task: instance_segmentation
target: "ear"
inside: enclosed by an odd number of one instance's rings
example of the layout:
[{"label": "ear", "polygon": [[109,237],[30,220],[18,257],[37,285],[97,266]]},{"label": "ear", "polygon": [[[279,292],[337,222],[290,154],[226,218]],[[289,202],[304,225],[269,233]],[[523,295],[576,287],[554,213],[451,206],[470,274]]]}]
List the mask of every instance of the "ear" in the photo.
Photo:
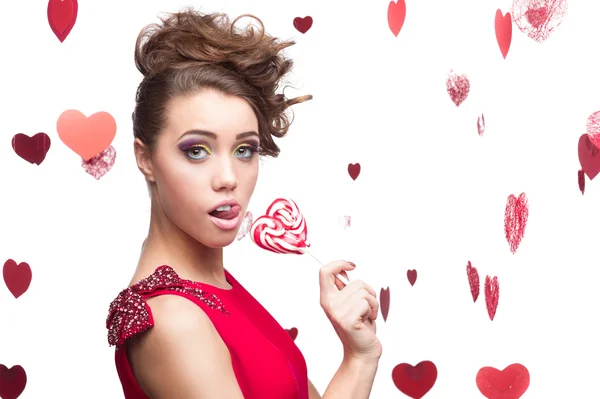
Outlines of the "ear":
[{"label": "ear", "polygon": [[145,177],[147,181],[152,183],[156,181],[155,180],[153,172],[153,168],[151,154],[150,150],[148,148],[140,139],[136,138],[134,141],[134,152],[136,160],[137,165],[139,169]]}]

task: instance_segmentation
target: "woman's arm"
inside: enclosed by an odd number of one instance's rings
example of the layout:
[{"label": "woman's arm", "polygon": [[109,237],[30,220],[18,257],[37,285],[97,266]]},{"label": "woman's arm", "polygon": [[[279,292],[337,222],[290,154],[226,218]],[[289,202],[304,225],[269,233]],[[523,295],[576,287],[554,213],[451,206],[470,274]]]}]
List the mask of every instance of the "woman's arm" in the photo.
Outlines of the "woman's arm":
[{"label": "woman's arm", "polygon": [[314,386],[310,380],[309,379],[308,385],[309,399],[322,399],[322,398],[318,391]]},{"label": "woman's arm", "polygon": [[349,356],[345,356],[339,368],[327,388],[322,399],[368,399],[370,395],[374,379],[378,366],[378,360],[362,360]]},{"label": "woman's arm", "polygon": [[148,300],[155,323],[153,328],[128,342],[128,351],[131,368],[138,383],[149,398],[156,399],[243,399],[243,395],[239,387],[232,368],[230,356],[226,346],[206,314],[198,309],[196,305],[184,298],[174,295],[162,295]]}]

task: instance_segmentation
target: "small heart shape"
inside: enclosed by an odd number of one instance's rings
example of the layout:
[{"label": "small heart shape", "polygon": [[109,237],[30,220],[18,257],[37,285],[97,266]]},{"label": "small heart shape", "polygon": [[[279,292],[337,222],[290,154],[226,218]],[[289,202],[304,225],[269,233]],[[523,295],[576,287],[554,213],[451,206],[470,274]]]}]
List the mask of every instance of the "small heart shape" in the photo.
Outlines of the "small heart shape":
[{"label": "small heart shape", "polygon": [[481,393],[488,399],[519,399],[527,390],[530,384],[530,374],[526,367],[520,364],[512,364],[501,371],[492,367],[484,367],[479,370],[476,377],[476,384]]},{"label": "small heart shape", "polygon": [[115,120],[108,112],[99,112],[87,117],[79,111],[75,110],[67,110],[60,115],[57,121],[57,130],[59,137],[65,145],[87,161],[106,150],[111,144],[115,137],[117,128]]},{"label": "small heart shape", "polygon": [[116,158],[116,151],[112,146],[110,146],[99,154],[95,156],[88,161],[82,161],[82,166],[86,172],[98,180],[111,170],[114,165]]},{"label": "small heart shape", "polygon": [[523,238],[528,219],[529,212],[528,201],[527,197],[525,193],[521,193],[518,198],[513,194],[508,196],[505,211],[505,236],[511,251],[514,254],[518,248]]},{"label": "small heart shape", "polygon": [[6,286],[16,299],[18,298],[26,292],[31,284],[32,276],[32,272],[30,267],[25,261],[18,264],[13,259],[8,259],[3,266],[3,276]]},{"label": "small heart shape", "polygon": [[388,287],[386,288],[381,288],[379,302],[383,319],[386,321],[388,316],[390,304],[390,288]]},{"label": "small heart shape", "polygon": [[583,195],[585,191],[585,174],[583,170],[579,170],[578,173],[578,182],[579,188],[582,194]]},{"label": "small heart shape", "polygon": [[9,369],[4,365],[0,364],[0,398],[5,399],[17,399],[24,392],[27,382],[27,376],[25,371],[22,366],[16,365]]},{"label": "small heart shape", "polygon": [[529,37],[539,43],[544,42],[550,35],[561,23],[568,10],[567,0],[513,0],[513,4],[512,8],[513,14],[513,20],[519,29]]},{"label": "small heart shape", "polygon": [[471,293],[474,303],[476,302],[480,293],[480,281],[478,272],[476,268],[472,266],[470,261],[468,261],[467,270],[467,275]]},{"label": "small heart shape", "polygon": [[304,34],[311,28],[313,24],[313,20],[311,16],[307,16],[303,18],[299,17],[294,18],[293,23],[294,27],[301,33]]},{"label": "small heart shape", "polygon": [[294,339],[294,342],[298,335],[298,329],[296,327],[292,327],[294,328],[286,329],[286,330],[292,339],[293,341]]},{"label": "small heart shape", "polygon": [[495,28],[496,38],[501,52],[504,58],[506,58],[508,52],[511,44],[512,34],[512,21],[511,14],[507,12],[504,16],[499,8],[496,12],[495,21]]},{"label": "small heart shape", "polygon": [[392,372],[392,379],[396,387],[403,393],[413,399],[420,399],[424,396],[431,390],[435,383],[437,378],[437,369],[434,363],[430,361],[422,361],[415,366],[405,363],[399,364],[395,366]]},{"label": "small heart shape", "polygon": [[21,133],[15,135],[12,140],[12,147],[16,154],[23,159],[32,164],[40,165],[44,160],[48,151],[49,151],[51,142],[49,136],[45,133],[40,132],[31,137]]},{"label": "small heart shape", "polygon": [[253,241],[260,247],[266,250],[277,253],[289,253],[304,254],[302,248],[306,248],[310,246],[307,233],[307,228],[305,220],[294,201],[287,199],[278,198],[268,208],[265,215],[261,216],[255,220],[251,227],[250,236]]},{"label": "small heart shape", "polygon": [[497,310],[499,299],[499,284],[497,276],[495,276],[492,278],[488,275],[486,278],[484,286],[486,307],[491,321],[493,321]]},{"label": "small heart shape", "polygon": [[389,27],[392,33],[397,37],[401,30],[403,26],[405,20],[406,14],[406,5],[404,0],[398,0],[397,3],[393,1],[390,1],[387,14]]},{"label": "small heart shape", "polygon": [[407,271],[407,276],[408,280],[412,287],[415,283],[417,278],[417,271],[414,269],[412,269]]},{"label": "small heart shape", "polygon": [[470,83],[468,77],[464,74],[458,74],[451,70],[447,78],[446,83],[447,91],[450,97],[454,104],[458,107],[465,101],[468,96],[470,89]]},{"label": "small heart shape", "polygon": [[478,117],[477,124],[477,128],[478,134],[481,138],[483,136],[485,129],[485,121],[483,113]]},{"label": "small heart shape", "polygon": [[583,171],[588,177],[590,181],[594,179],[600,172],[600,151],[591,141],[588,134],[583,134],[580,138],[578,144],[578,154],[581,167]]},{"label": "small heart shape", "polygon": [[78,10],[78,4],[77,0],[49,0],[47,11],[47,16],[50,27],[61,43],[66,39],[74,26],[77,18]]},{"label": "small heart shape", "polygon": [[358,163],[354,164],[350,163],[347,169],[350,176],[353,180],[356,180],[359,175],[361,171],[361,165]]}]

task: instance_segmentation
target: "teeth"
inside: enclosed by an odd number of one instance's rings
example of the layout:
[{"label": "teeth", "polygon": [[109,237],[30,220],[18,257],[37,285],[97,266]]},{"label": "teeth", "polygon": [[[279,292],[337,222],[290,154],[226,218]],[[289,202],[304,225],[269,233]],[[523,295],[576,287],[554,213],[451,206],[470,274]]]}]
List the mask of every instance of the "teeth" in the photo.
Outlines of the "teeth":
[{"label": "teeth", "polygon": [[215,210],[218,211],[228,211],[232,208],[231,207],[230,205],[224,205],[219,207]]}]

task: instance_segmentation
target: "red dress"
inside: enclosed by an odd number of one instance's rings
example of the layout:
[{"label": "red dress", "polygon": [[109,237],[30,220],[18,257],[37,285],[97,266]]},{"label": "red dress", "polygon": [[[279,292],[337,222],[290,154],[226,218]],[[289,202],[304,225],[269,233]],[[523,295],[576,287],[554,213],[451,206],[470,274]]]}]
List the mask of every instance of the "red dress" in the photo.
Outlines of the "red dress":
[{"label": "red dress", "polygon": [[147,298],[162,295],[178,295],[192,301],[208,316],[230,352],[234,373],[245,399],[308,399],[308,375],[304,357],[290,336],[262,306],[226,271],[227,280],[232,287],[229,291],[206,284],[181,279],[170,266],[159,266],[153,274],[121,292],[111,304],[106,324],[109,344],[116,346],[115,357],[116,366],[126,399],[148,399],[137,383],[130,367],[125,347],[126,340],[151,328],[154,323],[150,308],[146,302]]}]

